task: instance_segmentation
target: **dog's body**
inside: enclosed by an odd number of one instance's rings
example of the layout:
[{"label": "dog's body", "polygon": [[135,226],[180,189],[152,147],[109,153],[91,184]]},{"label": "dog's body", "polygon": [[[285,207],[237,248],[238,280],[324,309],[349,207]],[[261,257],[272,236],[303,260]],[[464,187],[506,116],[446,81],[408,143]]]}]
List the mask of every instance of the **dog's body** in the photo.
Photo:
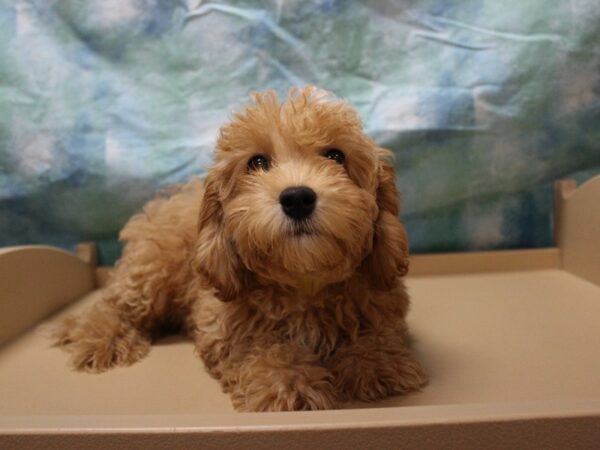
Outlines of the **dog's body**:
[{"label": "dog's body", "polygon": [[407,347],[405,317],[409,303],[401,278],[407,270],[407,250],[404,230],[397,218],[398,210],[393,168],[382,159],[387,154],[362,133],[360,122],[351,107],[312,87],[293,92],[282,106],[272,93],[255,96],[255,103],[221,130],[215,164],[204,182],[197,180],[181,186],[169,196],[153,200],[127,224],[120,236],[128,244],[101,301],[82,317],[69,317],[56,331],[56,342],[71,353],[74,368],[95,372],[135,362],[149,351],[151,340],[168,330],[180,330],[192,338],[210,373],[220,380],[224,390],[231,393],[235,409],[253,411],[333,408],[344,400],[374,400],[417,389],[426,381],[421,369]]}]

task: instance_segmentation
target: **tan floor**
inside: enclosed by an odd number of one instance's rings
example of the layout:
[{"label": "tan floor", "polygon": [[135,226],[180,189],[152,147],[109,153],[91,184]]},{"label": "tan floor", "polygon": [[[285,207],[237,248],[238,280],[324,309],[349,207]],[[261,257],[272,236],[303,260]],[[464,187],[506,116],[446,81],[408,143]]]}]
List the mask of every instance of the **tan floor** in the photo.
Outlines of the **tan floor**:
[{"label": "tan floor", "polygon": [[[356,407],[369,407],[570,400],[600,400],[600,288],[560,270],[542,270],[527,272],[419,277],[407,280],[414,303],[409,322],[416,341],[415,347],[431,378],[431,383],[422,393],[391,399],[375,405],[352,405]],[[66,356],[60,350],[49,348],[43,335],[37,330],[27,334],[0,349],[0,415],[59,415],[184,414],[227,413],[232,411],[228,397],[220,392],[219,385],[206,374],[199,359],[194,355],[192,344],[178,337],[167,338],[157,343],[143,361],[130,367],[117,369],[101,375],[92,375],[73,372],[66,368]]]}]

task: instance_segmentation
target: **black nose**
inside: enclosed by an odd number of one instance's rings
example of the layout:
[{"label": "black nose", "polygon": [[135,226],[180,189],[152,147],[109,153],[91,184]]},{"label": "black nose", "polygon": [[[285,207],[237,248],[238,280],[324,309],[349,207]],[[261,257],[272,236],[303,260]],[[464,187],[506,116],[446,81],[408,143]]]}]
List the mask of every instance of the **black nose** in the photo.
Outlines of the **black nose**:
[{"label": "black nose", "polygon": [[317,196],[315,192],[310,188],[306,186],[299,186],[297,187],[289,187],[282,191],[279,198],[280,203],[285,214],[295,220],[301,220],[307,218],[313,211],[315,207]]}]

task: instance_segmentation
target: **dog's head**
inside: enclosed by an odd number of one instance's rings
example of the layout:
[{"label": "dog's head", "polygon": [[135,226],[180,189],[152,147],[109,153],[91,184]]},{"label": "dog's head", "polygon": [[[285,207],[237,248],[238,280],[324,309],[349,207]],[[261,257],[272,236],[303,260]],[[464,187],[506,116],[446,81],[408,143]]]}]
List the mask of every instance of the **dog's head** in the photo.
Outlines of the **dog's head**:
[{"label": "dog's head", "polygon": [[345,280],[355,273],[365,277],[375,289],[393,288],[398,276],[406,274],[408,248],[404,229],[397,217],[398,207],[393,167],[385,160],[389,155],[362,132],[362,123],[353,108],[328,93],[312,87],[292,90],[285,102],[280,104],[274,92],[253,95],[254,103],[221,129],[214,165],[207,176],[200,216],[196,265],[223,300],[232,300],[243,290],[255,285],[276,284],[314,292],[327,285]]}]

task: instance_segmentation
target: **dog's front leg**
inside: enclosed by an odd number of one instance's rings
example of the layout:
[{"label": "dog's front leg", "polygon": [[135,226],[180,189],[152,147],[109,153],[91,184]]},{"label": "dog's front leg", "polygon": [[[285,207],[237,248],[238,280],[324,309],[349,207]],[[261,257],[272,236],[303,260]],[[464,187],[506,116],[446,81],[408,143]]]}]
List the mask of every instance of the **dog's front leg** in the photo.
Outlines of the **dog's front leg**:
[{"label": "dog's front leg", "polygon": [[275,344],[267,348],[257,349],[251,349],[251,355],[244,359],[238,367],[237,381],[231,391],[232,401],[235,408],[240,411],[281,411],[304,410],[319,410],[336,408],[337,400],[332,373],[318,363],[318,357],[301,347],[291,344]]},{"label": "dog's front leg", "polygon": [[336,350],[334,356],[329,360],[327,365],[334,375],[334,384],[341,397],[345,400],[375,401],[393,395],[403,394],[412,391],[417,390],[425,384],[427,379],[420,365],[406,345],[404,336],[392,330],[387,332],[383,331],[378,332],[374,331],[362,335],[352,342]]},{"label": "dog's front leg", "polygon": [[199,189],[199,184],[191,184],[169,199],[159,198],[146,206],[145,212],[132,218],[122,232],[120,238],[127,242],[123,254],[103,292],[102,299],[82,315],[65,319],[54,331],[54,343],[71,354],[71,363],[78,371],[101,372],[116,366],[129,365],[139,360],[148,353],[152,337],[167,329],[178,327],[187,309],[183,300],[185,292],[194,276],[188,260],[195,227],[195,211],[191,205],[196,198],[195,192]]},{"label": "dog's front leg", "polygon": [[104,290],[101,300],[79,316],[67,316],[54,330],[54,343],[71,354],[71,366],[77,370],[98,373],[117,366],[126,366],[138,361],[149,352],[151,343],[151,334],[158,326],[169,311],[167,307],[168,301],[167,283],[158,276],[160,267],[144,266],[140,269],[136,268],[135,261],[126,261],[118,266],[109,284]]}]

